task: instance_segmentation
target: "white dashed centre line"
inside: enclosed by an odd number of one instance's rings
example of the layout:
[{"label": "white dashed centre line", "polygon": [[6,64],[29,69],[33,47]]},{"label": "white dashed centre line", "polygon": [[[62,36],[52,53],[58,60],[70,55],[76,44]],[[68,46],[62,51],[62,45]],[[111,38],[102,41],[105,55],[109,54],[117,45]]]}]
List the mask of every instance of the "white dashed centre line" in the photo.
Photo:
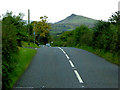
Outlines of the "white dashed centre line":
[{"label": "white dashed centre line", "polygon": [[70,59],[68,55],[66,53],[62,48],[58,47],[61,51],[62,49],[63,54],[64,53],[68,60]]},{"label": "white dashed centre line", "polygon": [[72,68],[74,68],[75,67],[71,60],[69,60],[69,62]]},{"label": "white dashed centre line", "polygon": [[[70,59],[70,58],[62,48],[58,47],[65,55],[69,61],[70,64],[72,68],[76,68],[75,67],[71,60]],[[74,69],[74,72],[79,82],[79,83],[83,83],[83,81],[81,77],[80,76],[80,75],[76,69]]]},{"label": "white dashed centre line", "polygon": [[75,73],[79,81],[79,83],[83,83],[83,81],[80,76],[78,72],[76,71],[78,70],[74,70]]}]

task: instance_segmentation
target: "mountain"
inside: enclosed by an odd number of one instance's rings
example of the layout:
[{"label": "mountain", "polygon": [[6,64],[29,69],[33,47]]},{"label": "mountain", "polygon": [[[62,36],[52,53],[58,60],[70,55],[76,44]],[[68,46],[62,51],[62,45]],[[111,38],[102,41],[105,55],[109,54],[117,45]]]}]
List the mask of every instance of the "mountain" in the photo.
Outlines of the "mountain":
[{"label": "mountain", "polygon": [[97,21],[97,20],[83,16],[74,14],[71,14],[71,15],[62,20],[55,23],[51,24],[51,28],[50,33],[53,34],[61,34],[63,32],[73,30],[77,27],[78,27],[83,24],[89,27],[90,28],[94,27],[94,25]]},{"label": "mountain", "polygon": [[86,17],[74,14],[72,14],[66,18],[65,19],[58,22],[56,23],[59,24],[69,23],[76,24],[86,24],[87,23],[92,24],[96,22],[96,20]]}]

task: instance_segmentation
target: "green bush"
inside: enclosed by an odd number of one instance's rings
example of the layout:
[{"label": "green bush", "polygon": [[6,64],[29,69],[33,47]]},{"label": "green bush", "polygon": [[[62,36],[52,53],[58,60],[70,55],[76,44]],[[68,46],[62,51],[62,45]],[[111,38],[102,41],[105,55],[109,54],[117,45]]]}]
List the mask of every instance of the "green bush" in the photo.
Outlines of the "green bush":
[{"label": "green bush", "polygon": [[17,62],[17,57],[14,61],[10,60],[12,59],[11,54],[13,53],[17,53],[18,51],[17,45],[17,41],[16,32],[15,34],[16,27],[8,21],[12,20],[11,19],[11,16],[7,16],[9,17],[4,18],[2,22],[2,70],[3,74],[2,75],[3,80],[2,85],[3,89],[9,86],[11,79],[9,76],[9,75],[16,66],[15,65]]},{"label": "green bush", "polygon": [[[14,15],[13,17],[12,12],[7,12],[6,15],[5,14],[2,20],[2,73],[3,71],[2,75],[2,79],[3,77],[2,82],[3,80],[2,85],[3,89],[9,88],[10,86],[11,81],[12,79],[10,77],[11,72],[13,72],[13,71],[16,67],[17,62],[18,64],[18,59],[17,57],[13,57],[13,54],[17,54],[19,52],[18,48],[18,44],[20,46],[21,36],[21,32],[23,29],[23,24],[25,24],[21,22],[21,14],[20,14],[17,16]],[[18,41],[19,39],[20,41]]]},{"label": "green bush", "polygon": [[76,46],[77,44],[82,45],[90,45],[92,41],[93,31],[94,30],[90,30],[87,26],[83,25],[81,25],[81,26],[76,28],[74,31],[74,35]]}]

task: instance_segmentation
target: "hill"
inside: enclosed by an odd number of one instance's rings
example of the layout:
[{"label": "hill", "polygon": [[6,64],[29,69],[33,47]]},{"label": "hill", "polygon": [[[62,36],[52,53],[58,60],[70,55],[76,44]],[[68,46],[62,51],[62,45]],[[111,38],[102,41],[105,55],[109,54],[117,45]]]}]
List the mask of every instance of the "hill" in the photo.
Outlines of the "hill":
[{"label": "hill", "polygon": [[87,27],[92,28],[97,21],[97,20],[90,18],[79,15],[73,14],[71,14],[71,15],[62,20],[55,23],[51,24],[51,28],[50,33],[53,34],[61,34],[63,32],[75,29],[77,27],[78,27],[83,24],[89,26]]},{"label": "hill", "polygon": [[96,22],[96,20],[86,17],[78,15],[72,14],[66,18],[65,19],[58,22],[56,23],[59,24],[66,24],[64,23],[68,24],[66,23],[71,23],[74,24],[72,23],[77,24],[81,24],[92,23],[92,24]]}]

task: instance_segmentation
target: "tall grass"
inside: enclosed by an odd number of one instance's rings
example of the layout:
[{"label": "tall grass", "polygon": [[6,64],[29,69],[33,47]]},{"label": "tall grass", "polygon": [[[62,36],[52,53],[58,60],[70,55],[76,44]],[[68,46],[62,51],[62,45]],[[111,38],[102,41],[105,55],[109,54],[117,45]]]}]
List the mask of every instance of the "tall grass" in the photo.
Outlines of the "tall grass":
[{"label": "tall grass", "polygon": [[101,57],[102,57],[108,61],[115,64],[120,65],[119,58],[120,60],[120,58],[117,53],[113,53],[106,51],[105,51],[102,49],[95,49],[89,46],[78,46],[80,47],[76,47],[78,48],[86,50],[95,54]]},{"label": "tall grass", "polygon": [[26,70],[30,63],[32,59],[36,52],[37,51],[33,49],[23,48],[19,47],[19,53],[17,54],[12,54],[13,59],[17,59],[16,58],[18,59],[18,63],[17,63],[16,67],[10,75],[10,77],[12,80],[10,84],[10,88],[12,88],[16,82],[25,70]]}]

